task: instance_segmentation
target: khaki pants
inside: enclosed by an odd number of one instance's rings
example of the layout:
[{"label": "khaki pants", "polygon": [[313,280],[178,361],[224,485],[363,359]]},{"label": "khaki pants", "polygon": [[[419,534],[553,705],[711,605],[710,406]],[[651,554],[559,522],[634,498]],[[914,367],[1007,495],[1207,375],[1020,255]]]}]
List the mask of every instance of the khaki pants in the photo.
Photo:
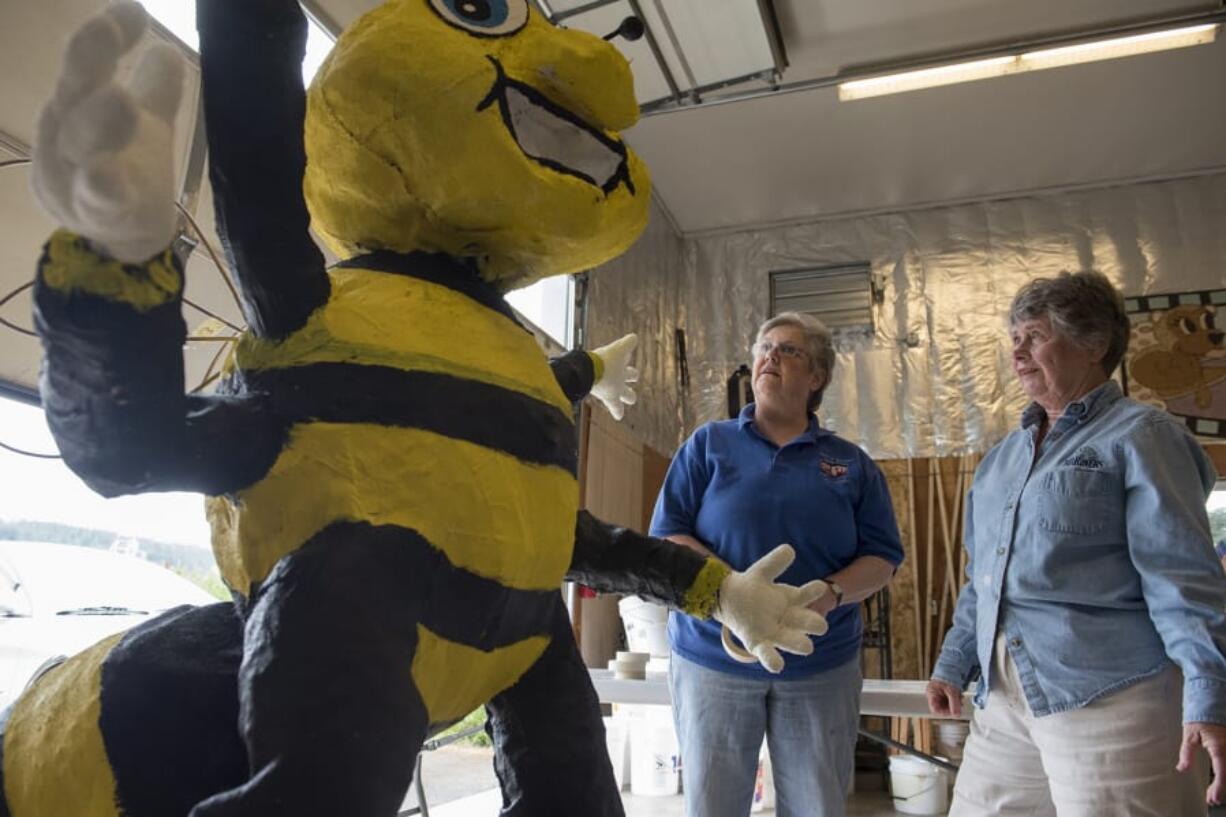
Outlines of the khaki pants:
[{"label": "khaki pants", "polygon": [[1207,812],[1204,797],[1208,779],[1208,759],[1200,749],[1196,767],[1182,775],[1175,771],[1181,739],[1182,675],[1174,667],[1081,708],[1037,718],[1031,714],[1003,638],[996,639],[993,684],[986,708],[975,712],[956,783],[954,802],[948,817],[984,817],[988,815],[1042,817],[1203,817]]}]

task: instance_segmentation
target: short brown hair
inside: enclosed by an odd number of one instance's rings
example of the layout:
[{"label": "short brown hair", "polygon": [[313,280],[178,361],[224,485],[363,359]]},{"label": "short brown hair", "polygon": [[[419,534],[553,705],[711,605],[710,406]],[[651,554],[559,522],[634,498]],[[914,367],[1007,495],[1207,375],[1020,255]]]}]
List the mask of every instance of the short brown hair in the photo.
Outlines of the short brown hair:
[{"label": "short brown hair", "polygon": [[1107,349],[1100,364],[1109,377],[1123,358],[1128,346],[1131,330],[1122,295],[1101,272],[1083,271],[1072,273],[1066,271],[1054,278],[1037,278],[1024,285],[1015,295],[1009,311],[1009,326],[1014,326],[1023,321],[1046,317],[1054,329],[1084,348],[1092,348],[1100,344]]}]

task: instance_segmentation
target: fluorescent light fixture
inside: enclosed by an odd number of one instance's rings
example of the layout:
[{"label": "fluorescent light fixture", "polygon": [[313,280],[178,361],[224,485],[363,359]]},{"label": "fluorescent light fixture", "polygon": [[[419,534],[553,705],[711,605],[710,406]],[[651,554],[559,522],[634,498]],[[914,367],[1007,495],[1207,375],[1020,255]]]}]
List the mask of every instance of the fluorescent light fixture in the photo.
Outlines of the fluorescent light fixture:
[{"label": "fluorescent light fixture", "polygon": [[840,101],[847,101],[978,80],[1001,76],[1015,71],[1016,57],[1006,56],[952,64],[842,83],[838,87]]},{"label": "fluorescent light fixture", "polygon": [[1019,57],[1028,70],[1038,70],[1168,50],[1210,43],[1215,40],[1219,26],[1215,24],[1207,24],[1061,47],[1052,48],[1024,53]]},{"label": "fluorescent light fixture", "polygon": [[1213,23],[1128,36],[933,67],[844,82],[837,87],[840,101],[848,101],[1020,73],[1174,49],[1209,43],[1216,39],[1219,24]]}]

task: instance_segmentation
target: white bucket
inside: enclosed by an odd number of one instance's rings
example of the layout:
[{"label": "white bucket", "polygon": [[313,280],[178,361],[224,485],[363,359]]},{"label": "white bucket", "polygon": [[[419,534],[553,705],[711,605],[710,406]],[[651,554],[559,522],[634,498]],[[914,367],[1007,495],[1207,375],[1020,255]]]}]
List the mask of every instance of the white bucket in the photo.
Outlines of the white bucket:
[{"label": "white bucket", "polygon": [[895,810],[902,813],[918,815],[944,815],[948,809],[948,775],[946,771],[917,757],[906,755],[896,755],[889,758],[891,792]]},{"label": "white bucket", "polygon": [[968,721],[939,720],[933,722],[935,727],[934,744],[935,754],[949,759],[956,764],[960,764],[963,754],[964,746],[969,733],[970,725]]},{"label": "white bucket", "polygon": [[751,814],[775,810],[775,792],[773,780],[773,770],[767,745],[765,740],[760,750],[753,798],[751,806]]},{"label": "white bucket", "polygon": [[624,790],[627,782],[630,758],[629,731],[628,719],[624,716],[604,717],[606,745],[613,771],[616,784],[619,791]]},{"label": "white bucket", "polygon": [[679,750],[669,707],[644,705],[628,707],[630,718],[630,790],[634,795],[657,796],[666,796],[678,794],[680,786],[680,765]]},{"label": "white bucket", "polygon": [[619,601],[619,612],[625,628],[628,646],[631,651],[648,653],[653,656],[662,657],[668,656],[670,651],[667,639],[667,629],[668,611],[666,607],[644,601],[636,596],[627,596]]}]

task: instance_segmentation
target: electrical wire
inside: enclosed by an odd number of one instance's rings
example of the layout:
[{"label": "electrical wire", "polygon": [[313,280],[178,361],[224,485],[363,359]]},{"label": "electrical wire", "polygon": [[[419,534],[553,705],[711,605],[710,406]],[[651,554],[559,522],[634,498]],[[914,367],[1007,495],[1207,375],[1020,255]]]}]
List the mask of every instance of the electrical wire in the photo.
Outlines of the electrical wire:
[{"label": "electrical wire", "polygon": [[[220,377],[220,372],[214,373],[214,368],[227,348],[225,345],[221,345],[213,356],[204,374],[200,383],[189,392],[194,394],[199,392]],[[236,338],[226,338],[222,340],[236,340]]]},{"label": "electrical wire", "polygon": [[55,454],[47,454],[28,451],[0,442],[0,448],[21,455],[34,458],[49,459],[62,459],[61,455]]},{"label": "electrical wire", "polygon": [[241,333],[244,329],[232,323],[219,315],[196,303],[184,297],[182,303],[195,309],[209,317],[214,319],[220,322],[233,331]]},{"label": "electrical wire", "polygon": [[[207,254],[240,311],[243,305],[226,267],[194,218],[180,202],[174,202],[178,212],[187,220],[200,243],[204,245]],[[237,336],[226,337],[191,335],[186,338],[187,342],[217,343],[218,347],[209,364],[201,381],[190,393],[197,393],[219,378],[222,373],[214,371],[223,354],[227,351],[228,345],[237,341]],[[219,322],[237,334],[241,334],[244,330],[213,311],[185,297],[184,304]],[[40,453],[25,450],[0,441],[0,448],[19,455],[44,459],[62,459],[61,455]],[[0,298],[1,308],[22,292],[35,285],[32,279],[24,283]],[[26,336],[37,337],[37,333],[14,323],[0,316],[0,325]],[[29,157],[10,160],[0,161],[0,169],[31,164]]]},{"label": "electrical wire", "polygon": [[[35,281],[31,280],[21,285],[7,294],[2,298],[0,298],[0,307],[2,307],[23,291],[32,287]],[[33,337],[37,337],[35,332],[15,324],[0,316],[0,324],[8,328],[21,334]]]},{"label": "electrical wire", "polygon": [[230,292],[235,304],[241,311],[242,305],[240,298],[230,278],[227,268],[220,260],[217,254],[199,226],[192,216],[181,203],[176,202],[176,208],[187,220],[195,232],[198,239],[204,246],[207,253],[220,274],[223,281]]},{"label": "electrical wire", "polygon": [[[216,252],[193,217],[179,202],[175,202],[176,209],[186,218],[199,240],[204,246],[207,253],[236,304],[241,312],[241,300],[228,274],[226,266],[221,262]],[[209,317],[219,321],[235,332],[242,332],[243,328],[223,318],[219,315],[184,297],[184,303]],[[0,324],[12,330],[28,336],[36,336],[34,332],[19,326],[1,317]],[[0,169],[30,164],[32,161],[29,157],[10,160],[0,161]],[[32,285],[30,282],[7,294],[0,302],[1,306],[21,291]]]}]

